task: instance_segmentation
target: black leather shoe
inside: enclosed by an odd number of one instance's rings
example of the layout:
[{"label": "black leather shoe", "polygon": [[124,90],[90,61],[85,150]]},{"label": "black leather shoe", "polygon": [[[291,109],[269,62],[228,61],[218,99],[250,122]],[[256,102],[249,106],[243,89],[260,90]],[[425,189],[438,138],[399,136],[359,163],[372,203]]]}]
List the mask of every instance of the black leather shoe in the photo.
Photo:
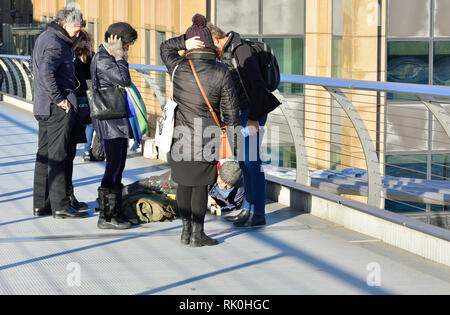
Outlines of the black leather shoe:
[{"label": "black leather shoe", "polygon": [[89,216],[89,213],[87,212],[78,212],[75,210],[71,208],[70,208],[66,210],[61,210],[53,211],[53,218],[58,219],[67,219],[65,218],[72,219],[76,219],[85,218]]},{"label": "black leather shoe", "polygon": [[81,202],[78,201],[74,194],[74,190],[73,186],[69,186],[68,190],[69,196],[69,206],[78,211],[88,209],[88,204]]},{"label": "black leather shoe", "polygon": [[243,209],[238,215],[232,216],[225,216],[224,219],[229,222],[238,222],[246,220],[250,213],[251,212],[247,209]]},{"label": "black leather shoe", "polygon": [[246,220],[233,223],[235,227],[248,227],[265,225],[266,223],[265,219],[265,215],[257,215],[253,213],[250,213],[250,214]]},{"label": "black leather shoe", "polygon": [[50,207],[46,208],[35,208],[33,211],[33,215],[36,216],[48,216],[52,215],[52,211]]}]

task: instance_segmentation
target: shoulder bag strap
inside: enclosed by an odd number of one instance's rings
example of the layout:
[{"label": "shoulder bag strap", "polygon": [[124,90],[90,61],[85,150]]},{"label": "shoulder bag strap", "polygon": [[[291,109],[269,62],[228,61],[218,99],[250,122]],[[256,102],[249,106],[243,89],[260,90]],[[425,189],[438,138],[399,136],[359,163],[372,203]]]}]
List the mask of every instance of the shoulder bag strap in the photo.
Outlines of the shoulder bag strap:
[{"label": "shoulder bag strap", "polygon": [[218,127],[222,129],[222,127],[218,119],[216,114],[213,109],[208,99],[202,86],[196,71],[192,62],[192,60],[188,60],[192,70],[198,86],[199,87],[204,99],[207,104],[212,115],[214,120]]},{"label": "shoulder bag strap", "polygon": [[174,89],[174,79],[175,73],[179,65],[179,63],[174,69],[172,73],[171,80],[171,86],[170,99],[172,99],[173,101]]}]

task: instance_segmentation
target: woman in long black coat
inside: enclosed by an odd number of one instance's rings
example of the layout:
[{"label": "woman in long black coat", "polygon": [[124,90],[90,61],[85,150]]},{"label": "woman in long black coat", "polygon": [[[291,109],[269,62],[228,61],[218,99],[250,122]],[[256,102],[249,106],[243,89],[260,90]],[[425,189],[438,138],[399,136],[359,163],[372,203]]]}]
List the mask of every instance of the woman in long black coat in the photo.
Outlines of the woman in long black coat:
[{"label": "woman in long black coat", "polygon": [[77,105],[75,109],[74,121],[70,137],[68,155],[66,166],[66,171],[69,200],[70,206],[77,211],[87,209],[88,205],[83,202],[79,202],[75,196],[72,180],[73,170],[73,162],[76,155],[77,147],[77,143],[86,143],[87,141],[85,133],[86,124],[89,122],[84,120],[89,117],[85,117],[81,116],[82,107],[87,105],[87,99],[86,92],[88,88],[87,82],[90,80],[90,67],[92,56],[92,39],[89,33],[83,30],[82,30],[76,42],[74,49],[74,54],[75,58],[74,63],[76,77],[78,85],[75,91]]},{"label": "woman in long black coat", "polygon": [[[103,140],[103,144],[106,157],[106,163],[105,172],[102,180],[101,185],[98,189],[98,206],[97,211],[100,211],[99,220],[97,226],[101,229],[127,229],[131,227],[131,223],[121,219],[122,187],[123,189],[122,176],[125,166],[127,156],[128,144],[128,140],[134,137],[132,131],[128,118],[120,118],[122,119],[99,120],[93,118],[93,125],[95,130]],[[98,51],[93,60],[91,67],[91,75],[93,84],[98,88],[104,88],[118,86],[126,87],[131,85],[131,79],[127,60],[129,47],[137,40],[137,32],[127,23],[118,22],[110,25],[105,34],[105,42],[100,46]]]},{"label": "woman in long black coat", "polygon": [[[175,115],[175,128],[170,160],[173,180],[178,183],[176,198],[179,212],[183,222],[183,229],[181,237],[182,244],[189,244],[193,247],[208,245],[217,245],[217,241],[207,236],[204,232],[204,219],[207,208],[208,185],[216,183],[218,154],[214,149],[210,150],[220,139],[220,132],[199,89],[188,61],[192,61],[207,96],[217,116],[225,126],[237,126],[239,122],[238,117],[238,102],[229,70],[226,66],[216,61],[217,54],[210,32],[206,26],[206,17],[197,14],[193,19],[194,24],[188,29],[185,35],[165,41],[160,47],[162,59],[171,74],[176,70],[173,81],[174,91],[174,100],[178,105]],[[180,56],[177,51],[186,50],[185,56]],[[218,129],[208,135],[207,130],[213,130]]]}]

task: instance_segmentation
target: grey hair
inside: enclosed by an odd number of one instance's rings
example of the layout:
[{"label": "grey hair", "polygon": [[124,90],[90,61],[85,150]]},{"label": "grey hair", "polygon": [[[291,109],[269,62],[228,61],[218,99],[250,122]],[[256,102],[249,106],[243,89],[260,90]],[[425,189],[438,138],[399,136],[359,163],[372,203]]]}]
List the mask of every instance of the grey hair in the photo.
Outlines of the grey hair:
[{"label": "grey hair", "polygon": [[213,37],[217,39],[221,39],[226,37],[226,33],[221,29],[215,25],[208,21],[207,26],[211,33]]},{"label": "grey hair", "polygon": [[68,6],[58,11],[58,12],[55,18],[55,22],[60,25],[68,24],[68,25],[85,27],[86,25],[86,21],[85,21],[81,12],[79,9],[73,6]]}]

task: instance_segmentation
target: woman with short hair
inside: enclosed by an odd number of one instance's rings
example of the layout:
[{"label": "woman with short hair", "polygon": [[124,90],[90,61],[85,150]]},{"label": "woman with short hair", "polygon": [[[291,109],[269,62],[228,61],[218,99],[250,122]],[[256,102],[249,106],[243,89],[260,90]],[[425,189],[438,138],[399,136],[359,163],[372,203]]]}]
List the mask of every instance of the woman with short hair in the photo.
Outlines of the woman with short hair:
[{"label": "woman with short hair", "polygon": [[[97,209],[100,213],[97,226],[101,229],[127,229],[131,227],[131,223],[121,219],[122,187],[123,189],[122,176],[125,166],[127,156],[128,144],[128,139],[133,139],[133,133],[128,118],[100,120],[93,118],[93,125],[95,130],[103,140],[103,144],[106,157],[106,163],[105,172],[102,180],[101,185],[98,189],[98,207]],[[105,43],[101,44],[97,53],[94,57],[91,67],[92,82],[98,88],[105,88],[117,86],[126,87],[131,85],[131,79],[127,60],[130,46],[134,44],[137,39],[138,35],[135,29],[127,23],[120,22],[110,25],[105,34]]]}]

